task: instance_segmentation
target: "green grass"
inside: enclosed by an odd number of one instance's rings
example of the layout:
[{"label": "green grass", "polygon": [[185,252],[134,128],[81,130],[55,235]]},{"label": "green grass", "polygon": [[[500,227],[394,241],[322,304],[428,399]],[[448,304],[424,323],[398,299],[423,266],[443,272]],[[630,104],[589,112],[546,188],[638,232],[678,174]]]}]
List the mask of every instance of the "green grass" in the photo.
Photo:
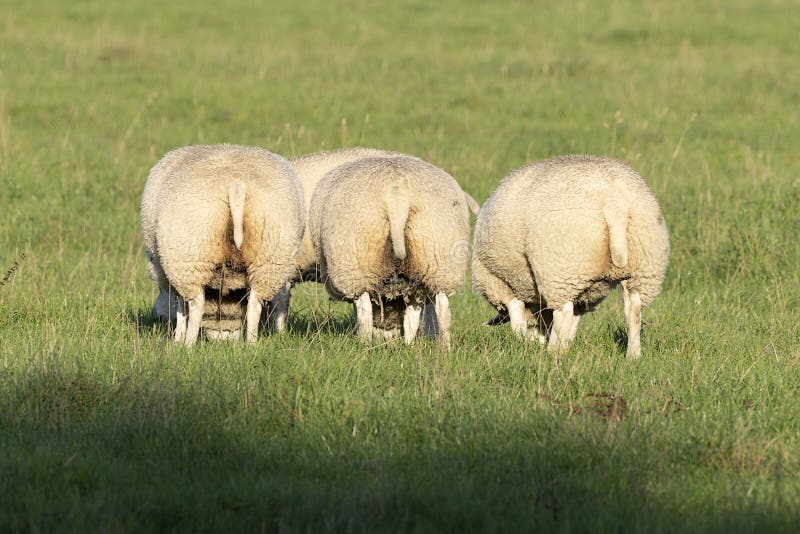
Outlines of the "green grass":
[{"label": "green grass", "polygon": [[[17,263],[0,293],[0,531],[322,531],[796,531],[800,518],[800,278],[799,41],[796,36],[800,5],[791,1],[425,2],[123,2],[0,2],[0,276]],[[624,322],[618,293],[582,321],[575,344],[559,366],[539,347],[522,344],[506,328],[480,328],[493,310],[468,290],[454,298],[454,351],[441,354],[431,342],[366,346],[349,336],[349,307],[329,302],[320,285],[299,287],[287,335],[261,338],[255,347],[202,343],[191,351],[171,345],[148,315],[157,290],[148,282],[138,225],[138,205],[147,171],[163,153],[179,145],[219,142],[259,145],[288,156],[343,146],[373,146],[413,153],[447,169],[481,202],[508,172],[538,158],[575,152],[614,155],[638,168],[658,195],[671,232],[672,260],[662,295],[646,310],[642,360],[624,359]]]}]

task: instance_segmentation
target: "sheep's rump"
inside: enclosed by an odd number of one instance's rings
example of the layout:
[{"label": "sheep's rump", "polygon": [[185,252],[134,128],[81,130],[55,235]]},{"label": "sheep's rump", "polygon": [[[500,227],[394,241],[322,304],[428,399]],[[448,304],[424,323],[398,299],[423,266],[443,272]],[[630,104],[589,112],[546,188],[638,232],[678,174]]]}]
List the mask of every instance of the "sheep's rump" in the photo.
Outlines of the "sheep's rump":
[{"label": "sheep's rump", "polygon": [[[290,163],[294,169],[304,190],[306,209],[310,210],[311,199],[317,185],[326,173],[344,164],[370,157],[384,157],[403,156],[399,153],[385,150],[369,148],[348,148],[338,150],[313,153],[290,160]],[[295,281],[322,281],[317,264],[317,260],[310,237],[310,229],[306,228],[297,258],[298,267]]]},{"label": "sheep's rump", "polygon": [[[469,212],[463,192],[453,178],[439,168],[415,158],[396,157],[362,159],[336,168],[325,176],[314,193],[309,223],[311,227],[312,239],[326,285],[332,295],[350,302],[366,291],[376,303],[402,298],[403,302],[420,302],[428,295],[440,292],[452,294],[464,285],[467,258],[464,253],[469,234]],[[398,203],[407,205],[404,224],[396,238],[404,240],[405,257],[397,257],[398,243],[393,242],[391,227],[392,210],[396,210]]]},{"label": "sheep's rump", "polygon": [[[275,295],[294,270],[297,251],[305,224],[305,212],[301,187],[292,169],[284,159],[263,149],[230,145],[219,145],[199,148],[183,155],[179,165],[173,166],[167,176],[162,179],[156,195],[156,229],[155,252],[171,285],[187,299],[207,287],[221,288],[229,281],[243,278],[246,272],[247,284],[263,298],[268,299]],[[241,224],[241,248],[235,245],[236,230]],[[242,204],[236,210],[233,201],[238,198]],[[242,221],[237,225],[236,212]]]},{"label": "sheep's rump", "polygon": [[[645,304],[657,295],[665,274],[669,245],[666,226],[654,195],[636,171],[616,160],[587,156],[567,156],[533,164],[513,172],[504,180],[482,208],[475,227],[473,267],[473,286],[496,307],[501,308],[502,302],[514,297],[542,308],[558,308],[571,301],[576,305],[576,312],[591,311],[620,281],[629,280],[630,287],[639,291]],[[616,236],[618,243],[612,243],[611,236]],[[625,253],[614,255],[615,248]]]}]

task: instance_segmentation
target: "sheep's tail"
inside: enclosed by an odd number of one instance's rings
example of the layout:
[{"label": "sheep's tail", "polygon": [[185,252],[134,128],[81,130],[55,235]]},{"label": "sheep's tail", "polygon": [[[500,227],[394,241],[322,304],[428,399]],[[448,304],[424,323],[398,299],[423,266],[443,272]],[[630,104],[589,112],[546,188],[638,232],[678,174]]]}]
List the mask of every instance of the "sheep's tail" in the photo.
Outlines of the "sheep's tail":
[{"label": "sheep's tail", "polygon": [[240,249],[242,245],[244,237],[243,232],[243,221],[245,204],[246,188],[245,184],[239,180],[233,179],[230,183],[228,190],[228,198],[233,228],[233,238],[235,246]]},{"label": "sheep's tail", "polygon": [[403,185],[396,183],[392,183],[387,189],[384,197],[390,228],[390,235],[392,242],[394,256],[401,261],[406,258],[405,229],[409,212],[409,198],[407,189]]},{"label": "sheep's tail", "polygon": [[611,258],[613,265],[619,268],[626,267],[628,259],[627,230],[628,223],[629,207],[624,196],[616,194],[611,196],[606,202],[603,208],[603,214],[608,228],[609,238],[609,246]]},{"label": "sheep's tail", "polygon": [[479,214],[481,207],[475,199],[471,196],[465,192],[464,194],[468,206],[473,215],[477,216]]}]

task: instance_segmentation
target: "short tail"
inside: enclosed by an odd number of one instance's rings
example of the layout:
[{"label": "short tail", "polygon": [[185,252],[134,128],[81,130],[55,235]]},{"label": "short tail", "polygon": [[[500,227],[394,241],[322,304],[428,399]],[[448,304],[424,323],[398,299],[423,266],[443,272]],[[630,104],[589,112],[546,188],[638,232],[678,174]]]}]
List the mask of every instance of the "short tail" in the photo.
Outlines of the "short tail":
[{"label": "short tail", "polygon": [[228,198],[233,228],[233,238],[235,246],[240,249],[243,243],[243,220],[245,204],[246,188],[245,184],[239,180],[233,179],[230,183],[228,191]]},{"label": "short tail", "polygon": [[465,192],[464,194],[468,206],[473,215],[477,216],[479,214],[481,207],[475,199],[471,196]]},{"label": "short tail", "polygon": [[405,229],[409,212],[409,201],[407,189],[404,184],[393,183],[386,190],[384,197],[390,228],[390,235],[392,242],[394,256],[401,261],[406,258]]},{"label": "short tail", "polygon": [[626,199],[615,196],[612,200],[607,201],[603,209],[603,214],[608,228],[609,236],[609,248],[612,262],[614,266],[621,268],[627,266],[628,256],[627,231],[629,211]]}]

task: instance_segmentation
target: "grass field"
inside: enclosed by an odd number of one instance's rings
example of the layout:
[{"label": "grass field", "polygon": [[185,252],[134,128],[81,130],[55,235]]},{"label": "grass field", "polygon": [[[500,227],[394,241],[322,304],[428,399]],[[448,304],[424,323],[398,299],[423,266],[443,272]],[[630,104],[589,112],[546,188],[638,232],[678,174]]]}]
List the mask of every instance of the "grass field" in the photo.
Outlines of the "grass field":
[{"label": "grass field", "polygon": [[[0,1],[0,277],[10,269],[0,288],[0,531],[554,531],[793,532],[800,526],[800,238],[800,41],[797,37],[800,4],[791,0],[544,2],[304,2]],[[288,333],[249,346],[202,343],[191,351],[172,345],[148,314],[157,290],[147,279],[137,209],[147,171],[163,153],[179,145],[218,142],[260,145],[289,157],[328,148],[363,145],[414,153],[448,170],[481,203],[508,172],[533,160],[571,152],[619,156],[642,172],[660,200],[671,233],[672,257],[662,295],[644,313],[643,358],[635,363],[624,358],[624,318],[618,293],[582,322],[575,345],[558,366],[543,349],[514,340],[508,327],[481,328],[493,310],[468,290],[454,298],[454,351],[442,354],[432,342],[363,345],[349,335],[349,307],[329,302],[321,286],[308,284],[297,289]]]}]

